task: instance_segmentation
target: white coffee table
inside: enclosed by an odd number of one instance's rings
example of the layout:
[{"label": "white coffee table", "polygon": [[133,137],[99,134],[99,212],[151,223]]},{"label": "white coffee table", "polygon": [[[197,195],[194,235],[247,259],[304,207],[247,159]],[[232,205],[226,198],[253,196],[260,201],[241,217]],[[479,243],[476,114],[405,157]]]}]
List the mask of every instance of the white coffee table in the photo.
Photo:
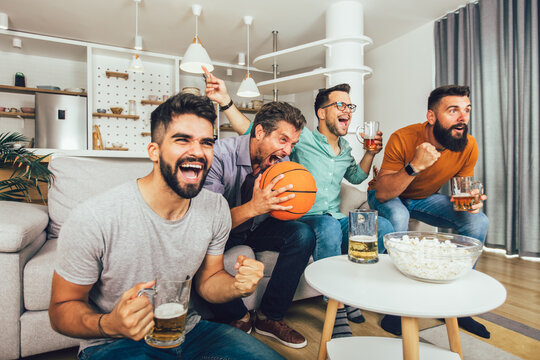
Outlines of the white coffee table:
[{"label": "white coffee table", "polygon": [[[503,304],[506,298],[506,290],[498,281],[487,275],[474,270],[456,281],[445,284],[428,283],[410,279],[397,270],[388,255],[379,255],[379,262],[375,264],[358,264],[350,261],[343,255],[320,260],[309,265],[305,271],[305,279],[315,289],[329,297],[318,360],[326,359],[327,343],[330,339],[339,302],[378,313],[402,316],[402,351],[404,360],[418,360],[420,355],[426,358],[434,358],[427,355],[438,350],[427,344],[419,344],[418,325],[418,318],[445,318],[451,352],[446,351],[447,357],[439,354],[438,359],[456,359],[456,352],[463,360],[457,321],[457,317],[470,316],[488,312]],[[400,339],[373,337],[353,337],[333,340],[335,346],[329,346],[329,355],[334,359],[330,350],[339,348],[343,350],[346,343],[353,346],[357,343],[355,356],[369,348],[371,343],[374,351],[381,350],[381,342],[385,344],[380,358],[396,358],[396,342]]]}]

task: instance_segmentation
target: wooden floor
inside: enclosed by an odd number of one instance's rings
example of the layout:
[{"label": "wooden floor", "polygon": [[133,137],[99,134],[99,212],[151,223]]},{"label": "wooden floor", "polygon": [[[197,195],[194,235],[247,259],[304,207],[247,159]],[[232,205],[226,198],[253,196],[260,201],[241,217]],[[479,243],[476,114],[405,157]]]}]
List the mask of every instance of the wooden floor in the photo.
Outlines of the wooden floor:
[{"label": "wooden floor", "polygon": [[[533,262],[515,258],[509,259],[499,254],[483,252],[476,269],[492,276],[501,282],[506,288],[508,293],[506,302],[493,313],[518,322],[533,328],[540,330],[540,262]],[[273,348],[286,358],[293,360],[316,359],[318,351],[326,304],[321,297],[294,302],[286,318],[288,323],[303,334],[308,339],[308,345],[302,349],[291,349],[282,345],[271,339],[255,334],[253,335]],[[540,342],[531,338],[485,320],[476,318],[488,327],[492,334],[490,340],[480,339],[486,342],[523,359],[535,360],[540,359]],[[379,323],[382,315],[369,312],[363,312],[367,322],[360,324],[352,324],[353,334],[363,336],[393,336],[380,328]],[[76,359],[76,348],[67,350],[30,357],[25,359],[40,360],[69,360]],[[420,319],[420,330],[443,323],[437,320]]]}]

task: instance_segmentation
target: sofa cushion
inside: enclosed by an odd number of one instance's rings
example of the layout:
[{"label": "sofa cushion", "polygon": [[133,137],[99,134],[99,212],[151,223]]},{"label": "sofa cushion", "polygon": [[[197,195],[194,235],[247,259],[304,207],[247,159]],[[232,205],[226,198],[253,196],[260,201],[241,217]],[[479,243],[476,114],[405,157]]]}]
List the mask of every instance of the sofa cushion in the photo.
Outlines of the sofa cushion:
[{"label": "sofa cushion", "polygon": [[55,260],[55,255],[57,244],[57,239],[47,241],[35,256],[27,262],[23,272],[23,300],[25,309],[35,311],[48,309],[51,293],[51,286]]},{"label": "sofa cushion", "polygon": [[48,192],[48,200],[50,221],[48,233],[49,239],[58,237],[60,228],[74,207],[89,198],[130,180],[146,176],[152,169],[153,163],[148,159],[135,158],[131,159],[101,158],[54,156],[48,167],[55,176],[55,180]]},{"label": "sofa cushion", "polygon": [[47,206],[9,201],[1,201],[0,206],[0,252],[17,252],[24,248],[33,241],[44,231],[47,226],[48,221]]},{"label": "sofa cushion", "polygon": [[341,200],[340,208],[340,212],[346,215],[352,210],[367,206],[367,193],[359,189],[359,188],[344,181],[341,184],[340,196]]}]

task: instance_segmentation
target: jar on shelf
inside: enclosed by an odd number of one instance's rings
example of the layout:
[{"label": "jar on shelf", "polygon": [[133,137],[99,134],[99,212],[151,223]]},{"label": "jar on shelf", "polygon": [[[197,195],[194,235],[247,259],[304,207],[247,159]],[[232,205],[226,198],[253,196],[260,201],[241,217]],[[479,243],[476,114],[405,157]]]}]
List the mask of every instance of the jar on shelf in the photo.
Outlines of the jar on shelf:
[{"label": "jar on shelf", "polygon": [[134,100],[129,100],[128,114],[131,115],[136,115],[136,101]]}]

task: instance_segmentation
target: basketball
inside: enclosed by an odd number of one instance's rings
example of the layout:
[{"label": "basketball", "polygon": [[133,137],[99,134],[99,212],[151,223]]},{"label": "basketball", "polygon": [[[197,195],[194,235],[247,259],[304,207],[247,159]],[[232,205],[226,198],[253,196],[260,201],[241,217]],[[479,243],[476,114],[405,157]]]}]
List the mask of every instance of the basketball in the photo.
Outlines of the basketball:
[{"label": "basketball", "polygon": [[260,187],[264,188],[274,179],[281,174],[285,176],[277,182],[273,189],[278,189],[292,183],[293,187],[278,196],[281,197],[294,193],[296,197],[278,204],[284,206],[294,206],[289,210],[279,210],[271,211],[269,215],[281,220],[294,220],[300,218],[311,209],[315,201],[317,189],[315,180],[309,171],[303,166],[295,162],[289,161],[285,161],[276,164],[265,170],[261,178]]}]

